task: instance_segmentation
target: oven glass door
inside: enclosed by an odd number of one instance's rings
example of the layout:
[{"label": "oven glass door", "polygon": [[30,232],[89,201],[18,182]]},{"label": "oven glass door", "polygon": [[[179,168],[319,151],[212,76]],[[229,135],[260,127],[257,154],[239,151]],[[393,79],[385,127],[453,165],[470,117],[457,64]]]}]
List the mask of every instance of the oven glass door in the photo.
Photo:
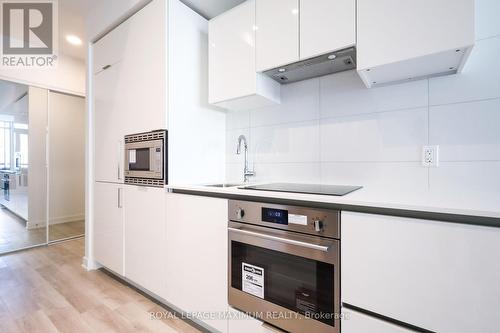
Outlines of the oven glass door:
[{"label": "oven glass door", "polygon": [[314,319],[330,326],[335,326],[335,298],[339,296],[335,294],[335,279],[339,276],[334,264],[305,257],[250,244],[232,239],[230,243],[231,250],[230,265],[230,273],[231,287],[246,293],[251,297],[257,297],[290,310]]},{"label": "oven glass door", "polygon": [[150,171],[151,168],[150,163],[151,158],[150,157],[150,148],[141,148],[139,149],[130,149],[128,152],[129,156],[129,160],[128,170],[133,171]]}]

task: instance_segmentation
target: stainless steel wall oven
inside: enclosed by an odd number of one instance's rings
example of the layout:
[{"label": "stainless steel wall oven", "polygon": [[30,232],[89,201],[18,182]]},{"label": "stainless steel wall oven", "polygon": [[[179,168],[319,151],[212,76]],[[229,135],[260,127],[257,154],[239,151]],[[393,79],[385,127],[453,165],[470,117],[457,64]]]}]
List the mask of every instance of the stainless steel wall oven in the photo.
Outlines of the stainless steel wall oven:
[{"label": "stainless steel wall oven", "polygon": [[229,204],[229,213],[228,234],[229,238],[228,263],[228,296],[230,305],[280,329],[290,332],[340,333],[340,215],[338,211],[231,200]]}]

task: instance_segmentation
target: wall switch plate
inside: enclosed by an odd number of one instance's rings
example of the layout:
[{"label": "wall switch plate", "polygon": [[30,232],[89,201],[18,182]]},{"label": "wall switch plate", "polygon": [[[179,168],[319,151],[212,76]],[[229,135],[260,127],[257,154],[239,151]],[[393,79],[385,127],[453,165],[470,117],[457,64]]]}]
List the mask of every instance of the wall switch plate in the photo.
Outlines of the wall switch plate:
[{"label": "wall switch plate", "polygon": [[438,167],[439,165],[439,146],[435,145],[437,146],[424,146],[422,150],[422,165],[425,167]]}]

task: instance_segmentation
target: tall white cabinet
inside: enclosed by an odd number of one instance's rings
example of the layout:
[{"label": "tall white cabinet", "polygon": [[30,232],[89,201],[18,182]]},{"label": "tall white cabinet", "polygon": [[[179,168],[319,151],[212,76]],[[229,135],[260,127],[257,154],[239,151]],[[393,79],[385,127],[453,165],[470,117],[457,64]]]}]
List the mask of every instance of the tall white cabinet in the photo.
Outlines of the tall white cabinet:
[{"label": "tall white cabinet", "polygon": [[154,1],[114,29],[93,45],[93,69],[94,103],[95,177],[96,181],[117,182],[123,183],[123,170],[124,164],[123,148],[125,135],[166,128],[166,85],[165,44],[162,38],[163,34],[152,22],[161,22],[165,16],[164,4],[160,1]]},{"label": "tall white cabinet", "polygon": [[[225,145],[225,114],[208,104],[206,83],[208,72],[206,57],[199,56],[208,52],[208,24],[206,20],[178,0],[153,0],[94,44],[93,50],[91,86],[93,92],[95,181],[93,191],[92,237],[94,260],[106,268],[124,277],[141,288],[167,301],[166,292],[173,276],[167,274],[167,244],[176,234],[174,230],[167,231],[165,188],[150,188],[123,184],[124,159],[124,135],[166,128],[168,132],[168,182],[181,183],[200,183],[205,181],[222,182],[224,177],[224,151],[218,148]],[[179,255],[178,249],[170,249],[172,254]],[[170,222],[176,226],[180,220],[175,219]]]}]

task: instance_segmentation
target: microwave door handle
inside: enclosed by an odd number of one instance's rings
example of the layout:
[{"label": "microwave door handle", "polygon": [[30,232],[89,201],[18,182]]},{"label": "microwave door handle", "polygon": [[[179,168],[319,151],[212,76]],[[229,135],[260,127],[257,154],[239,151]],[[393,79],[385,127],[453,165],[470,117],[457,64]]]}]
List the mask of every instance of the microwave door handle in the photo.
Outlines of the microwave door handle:
[{"label": "microwave door handle", "polygon": [[229,227],[228,230],[238,233],[242,234],[261,238],[276,241],[283,243],[300,246],[303,247],[315,250],[323,251],[324,252],[328,252],[330,247],[328,246],[324,246],[301,241],[294,240],[275,236],[260,233],[256,232],[250,231],[234,228]]}]

